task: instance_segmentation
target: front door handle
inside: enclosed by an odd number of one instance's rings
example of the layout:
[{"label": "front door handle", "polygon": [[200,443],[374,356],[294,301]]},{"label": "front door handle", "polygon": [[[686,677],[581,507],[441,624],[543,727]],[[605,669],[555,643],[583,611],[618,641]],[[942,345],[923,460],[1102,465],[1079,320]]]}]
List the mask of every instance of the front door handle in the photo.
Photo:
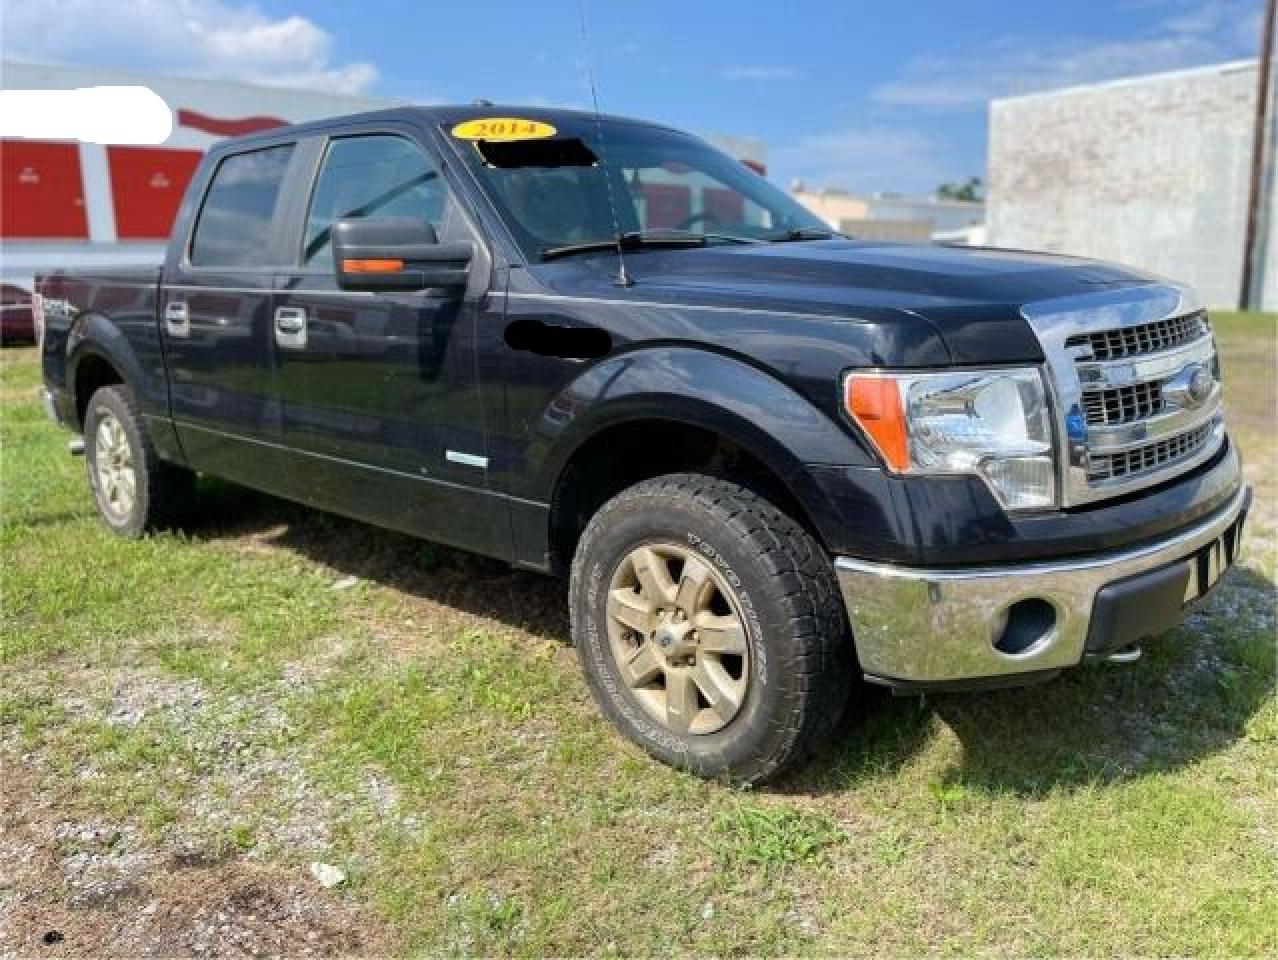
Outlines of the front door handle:
[{"label": "front door handle", "polygon": [[292,349],[305,348],[307,338],[307,321],[306,312],[302,307],[277,307],[275,314],[275,339],[279,346]]},{"label": "front door handle", "polygon": [[164,314],[166,330],[172,337],[190,337],[190,324],[189,305],[183,301],[171,301],[166,304]]}]

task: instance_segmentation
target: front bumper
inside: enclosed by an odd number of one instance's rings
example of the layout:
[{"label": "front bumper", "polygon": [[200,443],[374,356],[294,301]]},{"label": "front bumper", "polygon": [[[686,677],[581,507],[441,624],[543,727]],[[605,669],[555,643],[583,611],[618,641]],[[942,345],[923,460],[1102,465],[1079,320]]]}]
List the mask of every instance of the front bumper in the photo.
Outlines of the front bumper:
[{"label": "front bumper", "polygon": [[1191,526],[1144,546],[1067,560],[949,569],[919,569],[838,557],[835,564],[862,669],[869,679],[901,687],[939,687],[1023,682],[1078,664],[1087,656],[1102,656],[1138,639],[1163,632],[1179,623],[1187,606],[1204,596],[1236,556],[1252,491],[1244,485],[1222,509]]}]

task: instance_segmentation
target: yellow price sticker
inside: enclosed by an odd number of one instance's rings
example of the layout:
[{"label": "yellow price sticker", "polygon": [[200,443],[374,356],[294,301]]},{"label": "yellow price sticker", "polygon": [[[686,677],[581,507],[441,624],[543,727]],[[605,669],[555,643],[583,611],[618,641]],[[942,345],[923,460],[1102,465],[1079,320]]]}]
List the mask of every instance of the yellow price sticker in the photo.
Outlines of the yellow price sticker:
[{"label": "yellow price sticker", "polygon": [[455,125],[450,133],[456,138],[466,140],[512,141],[547,138],[555,135],[557,131],[553,125],[541,121],[517,118],[480,118],[466,121]]}]

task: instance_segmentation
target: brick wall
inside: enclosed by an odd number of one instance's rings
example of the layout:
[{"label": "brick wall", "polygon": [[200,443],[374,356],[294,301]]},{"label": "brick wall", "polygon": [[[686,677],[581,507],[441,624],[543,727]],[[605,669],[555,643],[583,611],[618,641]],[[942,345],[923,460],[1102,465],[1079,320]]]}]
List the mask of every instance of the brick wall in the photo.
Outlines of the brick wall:
[{"label": "brick wall", "polygon": [[1075,254],[1126,263],[1195,285],[1209,305],[1233,307],[1238,299],[1256,79],[1256,64],[1246,62],[997,101],[991,103],[987,215],[991,244]]}]

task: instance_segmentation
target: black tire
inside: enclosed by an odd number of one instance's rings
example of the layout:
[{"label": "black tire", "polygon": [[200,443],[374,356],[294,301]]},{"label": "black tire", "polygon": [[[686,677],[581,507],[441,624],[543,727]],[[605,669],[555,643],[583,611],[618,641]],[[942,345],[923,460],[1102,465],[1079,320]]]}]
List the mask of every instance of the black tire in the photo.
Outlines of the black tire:
[{"label": "black tire", "polygon": [[[99,513],[113,532],[124,537],[137,538],[148,532],[175,526],[188,514],[194,495],[194,474],[189,470],[161,461],[137,411],[131,390],[122,384],[101,387],[93,393],[86,409],[84,427],[86,467],[90,486]],[[113,508],[99,468],[99,432],[108,420],[118,424],[127,443],[134,483],[134,493],[126,507]]]},{"label": "black tire", "polygon": [[[722,479],[696,474],[673,474],[638,483],[610,500],[591,519],[578,544],[571,569],[570,604],[573,638],[592,693],[609,719],[624,733],[658,759],[702,776],[752,784],[768,780],[807,757],[838,725],[858,676],[847,623],[831,562],[822,547],[795,520],[752,491]],[[628,557],[646,544],[686,544],[697,561],[705,560],[733,590],[732,605],[744,627],[751,675],[736,713],[720,730],[702,734],[679,732],[658,721],[623,678],[608,631],[608,594]],[[630,641],[642,646],[642,633],[636,630]],[[697,690],[698,708],[711,708]]]}]

